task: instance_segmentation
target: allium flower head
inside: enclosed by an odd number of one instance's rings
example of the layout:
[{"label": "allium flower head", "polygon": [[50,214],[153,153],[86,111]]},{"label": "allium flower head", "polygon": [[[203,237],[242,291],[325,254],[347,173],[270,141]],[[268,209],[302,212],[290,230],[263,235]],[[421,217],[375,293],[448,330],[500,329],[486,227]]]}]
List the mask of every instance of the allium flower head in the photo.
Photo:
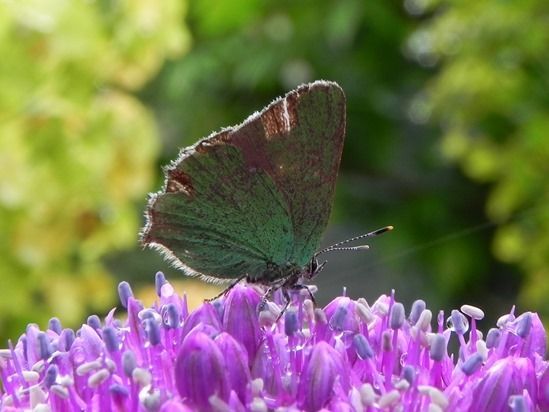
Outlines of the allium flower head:
[{"label": "allium flower head", "polygon": [[[391,295],[382,296],[370,305],[364,298],[354,300],[346,296],[337,297],[323,309],[314,306],[307,294],[295,293],[289,308],[281,315],[282,300],[263,302],[261,292],[253,287],[237,285],[225,296],[189,312],[185,297],[179,297],[162,273],[157,273],[155,283],[158,299],[152,307],[146,308],[134,298],[130,285],[123,281],[119,287],[121,306],[128,310],[125,320],[116,319],[114,309],[103,319],[93,315],[76,331],[64,329],[57,318],[52,318],[44,332],[32,323],[15,344],[0,352],[0,376],[3,387],[0,399],[1,411],[29,410],[50,411],[158,411],[162,412],[217,411],[446,411],[484,412],[493,411],[549,411],[549,364],[544,358],[546,350],[545,330],[537,314],[529,312],[517,316],[513,310],[500,318],[496,326],[483,335],[476,327],[484,315],[480,309],[466,305],[445,315],[442,311],[433,314],[422,300],[415,301],[409,311]],[[451,356],[447,349],[450,339],[458,343],[460,352]]]}]

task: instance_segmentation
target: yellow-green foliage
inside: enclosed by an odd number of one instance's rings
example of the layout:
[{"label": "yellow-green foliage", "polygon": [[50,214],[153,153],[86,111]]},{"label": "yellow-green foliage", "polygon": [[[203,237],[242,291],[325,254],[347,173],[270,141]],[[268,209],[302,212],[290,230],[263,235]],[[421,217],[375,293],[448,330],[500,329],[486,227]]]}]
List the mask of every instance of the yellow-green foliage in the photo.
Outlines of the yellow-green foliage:
[{"label": "yellow-green foliage", "polygon": [[58,314],[68,321],[81,320],[84,308],[98,307],[111,297],[114,288],[99,260],[105,253],[135,244],[140,220],[132,203],[137,199],[144,199],[149,189],[158,148],[157,134],[151,114],[132,94],[154,75],[167,57],[180,54],[188,47],[188,36],[183,26],[184,2],[177,0],[78,1],[64,0],[2,1],[0,8],[0,194],[0,335],[5,336],[16,328],[20,331],[22,321],[43,322],[48,315]]},{"label": "yellow-green foliage", "polygon": [[494,253],[503,261],[519,264],[528,275],[522,294],[523,302],[549,313],[549,197],[549,6],[546,0],[506,1],[441,1],[432,2],[414,1],[408,3],[419,10],[425,6],[434,8],[434,15],[411,39],[409,45],[421,64],[439,66],[440,70],[430,83],[423,97],[442,127],[444,134],[442,147],[447,156],[458,161],[469,176],[492,187],[487,202],[487,214],[498,226],[493,246]]}]

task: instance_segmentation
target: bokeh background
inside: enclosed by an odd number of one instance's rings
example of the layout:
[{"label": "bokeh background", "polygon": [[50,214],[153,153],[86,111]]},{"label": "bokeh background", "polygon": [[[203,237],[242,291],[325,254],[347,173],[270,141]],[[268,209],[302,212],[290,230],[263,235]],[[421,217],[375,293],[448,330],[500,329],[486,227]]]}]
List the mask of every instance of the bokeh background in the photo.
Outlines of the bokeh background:
[{"label": "bokeh background", "polygon": [[29,321],[44,327],[51,316],[58,316],[67,327],[81,324],[91,312],[103,315],[116,303],[116,283],[127,279],[141,296],[151,294],[155,271],[161,270],[196,302],[217,292],[215,287],[185,279],[152,251],[140,249],[137,240],[148,192],[161,188],[161,166],[175,158],[179,149],[222,127],[238,123],[296,85],[317,79],[336,80],[346,92],[348,101],[348,130],[332,217],[323,245],[392,223],[397,230],[371,241],[370,252],[333,254],[317,283],[322,304],[346,287],[349,296],[372,299],[395,288],[399,299],[407,303],[423,297],[433,310],[448,310],[465,303],[481,305],[491,322],[515,304],[522,310],[537,310],[549,321],[549,2],[545,0],[506,1],[442,0],[370,1],[358,0],[191,0],[89,0],[8,0],[0,2],[0,327],[0,341],[17,337]]}]

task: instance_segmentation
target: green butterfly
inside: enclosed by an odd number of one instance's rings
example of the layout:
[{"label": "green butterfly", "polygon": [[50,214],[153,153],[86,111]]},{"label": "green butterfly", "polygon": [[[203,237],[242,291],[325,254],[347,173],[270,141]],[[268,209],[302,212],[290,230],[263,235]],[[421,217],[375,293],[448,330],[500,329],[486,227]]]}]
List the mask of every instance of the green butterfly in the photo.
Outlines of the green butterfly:
[{"label": "green butterfly", "polygon": [[315,254],[330,215],[345,134],[345,94],[335,82],[317,81],[299,87],[273,102],[259,113],[255,113],[238,126],[223,129],[182,150],[178,158],[165,169],[166,180],[162,190],[150,196],[146,214],[147,223],[141,234],[141,243],[159,250],[170,261],[187,275],[197,276],[206,281],[234,280],[233,285],[242,279],[269,286],[271,290],[282,288],[287,298],[287,290],[306,288],[301,282],[312,279],[325,265],[317,260],[318,254],[333,250],[359,250],[368,246],[338,247],[350,241],[379,234],[392,228],[388,227],[338,243]]}]

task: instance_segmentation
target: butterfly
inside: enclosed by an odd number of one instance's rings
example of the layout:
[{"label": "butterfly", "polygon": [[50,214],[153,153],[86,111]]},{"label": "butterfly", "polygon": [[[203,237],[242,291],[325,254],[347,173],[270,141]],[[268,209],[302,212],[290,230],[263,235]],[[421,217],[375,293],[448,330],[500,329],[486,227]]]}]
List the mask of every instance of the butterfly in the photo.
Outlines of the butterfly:
[{"label": "butterfly", "polygon": [[280,288],[289,303],[288,290],[308,288],[303,284],[317,275],[327,263],[318,261],[319,254],[336,250],[362,250],[368,246],[342,247],[344,243],[378,235],[393,228],[389,226],[343,241],[317,252],[322,235],[328,223],[344,141],[346,118],[345,94],[337,83],[325,81],[317,81],[298,87],[247,118],[243,123],[214,133],[181,151],[178,158],[165,168],[165,183],[161,191],[150,195],[146,213],[146,224],[141,233],[141,244],[157,249],[172,263],[187,275],[198,277],[206,281],[233,281],[223,293],[241,280],[270,287],[267,294]]}]

